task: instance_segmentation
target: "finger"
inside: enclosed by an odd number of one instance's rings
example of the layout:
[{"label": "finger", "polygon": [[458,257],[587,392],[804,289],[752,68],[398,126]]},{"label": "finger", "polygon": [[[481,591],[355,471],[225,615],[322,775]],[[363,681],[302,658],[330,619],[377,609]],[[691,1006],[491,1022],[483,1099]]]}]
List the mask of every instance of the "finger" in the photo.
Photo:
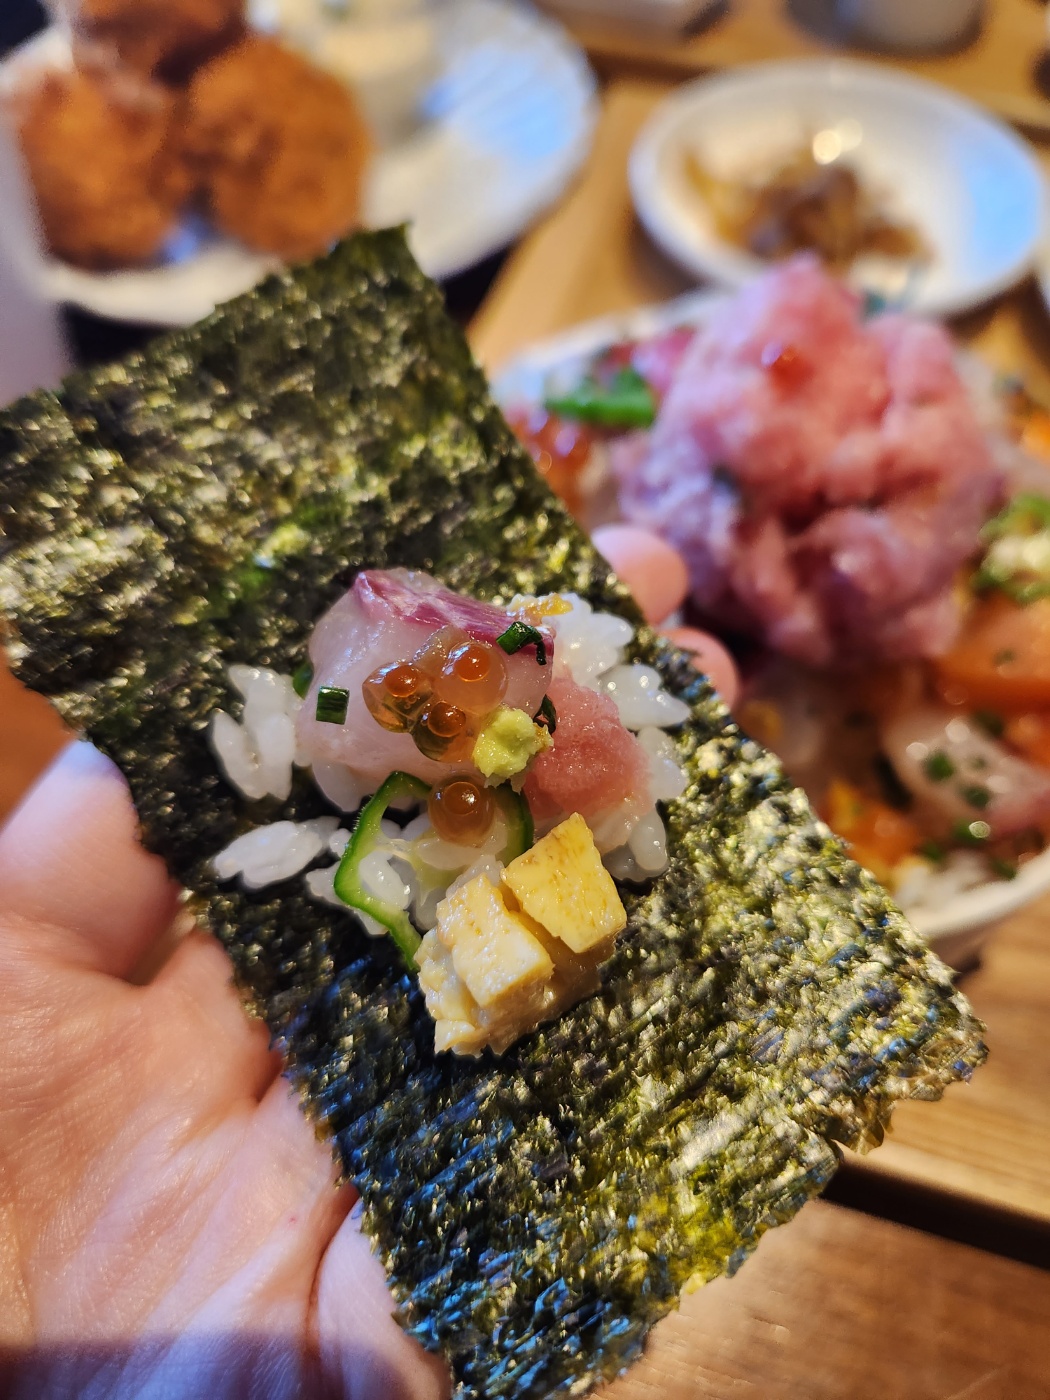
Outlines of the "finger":
[{"label": "finger", "polygon": [[248,1015],[233,982],[233,965],[217,940],[199,930],[193,930],[185,938],[143,992],[150,1005],[150,1015],[171,1028],[171,1034],[187,1048],[180,1064],[171,1068],[172,1077],[184,1077],[199,1105],[204,1095],[215,1110],[231,1100],[248,1094],[261,1099],[279,1075],[283,1064],[279,1052],[270,1048],[270,1035],[263,1021]]},{"label": "finger", "polygon": [[690,653],[697,669],[706,674],[728,708],[732,709],[739,695],[739,676],[735,662],[725,647],[711,635],[689,627],[672,628],[665,634],[675,645]]},{"label": "finger", "polygon": [[611,524],[594,530],[593,543],[631,590],[648,623],[657,626],[683,605],[688,592],[688,575],[684,559],[676,549],[651,531],[629,524]]},{"label": "finger", "polygon": [[312,1290],[326,1251],[353,1201],[351,1192],[339,1188],[330,1144],[320,1141],[303,1114],[293,1088],[283,1078],[275,1082],[248,1118],[227,1118],[218,1133],[238,1139],[232,1151],[222,1153],[222,1166],[197,1200],[190,1203],[195,1246],[178,1261],[168,1262],[161,1298],[143,1330],[164,1334],[250,1328],[260,1335],[301,1341],[308,1335]]},{"label": "finger", "polygon": [[0,910],[13,930],[23,923],[39,927],[34,936],[41,951],[118,976],[126,976],[172,919],[179,894],[159,858],[148,854],[137,840],[137,820],[126,785],[117,768],[91,745],[77,741],[61,753],[0,832]]},{"label": "finger", "polygon": [[323,1371],[335,1396],[364,1400],[445,1400],[451,1389],[448,1367],[442,1358],[426,1352],[397,1325],[384,1271],[360,1228],[361,1210],[358,1206],[342,1224],[326,1256],[318,1281],[317,1306],[318,1343]]}]

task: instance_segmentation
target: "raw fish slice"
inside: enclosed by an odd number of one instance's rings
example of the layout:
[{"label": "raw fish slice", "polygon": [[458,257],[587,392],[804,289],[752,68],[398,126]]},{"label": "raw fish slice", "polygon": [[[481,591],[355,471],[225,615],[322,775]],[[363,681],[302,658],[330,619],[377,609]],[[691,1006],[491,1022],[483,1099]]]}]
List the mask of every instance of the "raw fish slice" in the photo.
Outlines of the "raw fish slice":
[{"label": "raw fish slice", "polygon": [[[506,611],[451,592],[423,573],[402,570],[359,573],[352,588],[322,616],[309,646],[315,676],[298,720],[299,746],[311,759],[344,764],[360,779],[364,789],[372,793],[393,770],[407,771],[432,784],[450,771],[450,766],[422,755],[410,735],[383,730],[368,711],[362,695],[362,682],[376,669],[392,662],[408,661],[444,627],[458,627],[476,641],[494,643],[510,624]],[[537,712],[552,674],[554,643],[551,633],[543,628],[548,664],[539,667],[534,645],[507,657],[508,687],[504,703],[527,711],[530,716]],[[350,696],[344,725],[318,722],[315,717],[317,691],[321,685],[345,688]]]}]

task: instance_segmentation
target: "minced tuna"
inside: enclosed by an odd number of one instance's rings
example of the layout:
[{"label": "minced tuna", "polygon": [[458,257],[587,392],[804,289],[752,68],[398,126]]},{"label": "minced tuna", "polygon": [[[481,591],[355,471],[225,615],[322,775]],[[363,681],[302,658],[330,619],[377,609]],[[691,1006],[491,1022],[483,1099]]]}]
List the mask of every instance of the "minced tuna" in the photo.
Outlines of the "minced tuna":
[{"label": "minced tuna", "polygon": [[1002,492],[999,474],[954,361],[951,341],[943,328],[896,315],[863,321],[858,297],[824,272],[816,258],[804,254],[767,273],[715,313],[684,354],[652,430],[619,443],[614,457],[624,517],[656,531],[680,549],[687,561],[694,603],[721,630],[739,630],[812,665],[866,658],[896,659],[937,654],[952,644],[961,618],[952,590],[956,570],[978,546],[978,532]]}]

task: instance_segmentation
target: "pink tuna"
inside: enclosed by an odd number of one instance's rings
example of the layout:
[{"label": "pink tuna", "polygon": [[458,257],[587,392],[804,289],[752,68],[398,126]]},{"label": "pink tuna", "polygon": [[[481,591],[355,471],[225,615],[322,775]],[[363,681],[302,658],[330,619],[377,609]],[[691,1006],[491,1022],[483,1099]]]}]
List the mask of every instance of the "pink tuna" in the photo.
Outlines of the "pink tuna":
[{"label": "pink tuna", "polygon": [[980,527],[1000,498],[1000,476],[954,363],[951,342],[942,328],[894,316],[863,324],[856,297],[824,273],[814,257],[800,256],[764,275],[718,312],[687,349],[652,431],[619,444],[614,457],[625,518],[654,530],[680,549],[689,566],[693,599],[716,626],[749,632],[776,649],[811,663],[933,655],[951,645],[960,618],[951,591],[955,572],[976,549]]},{"label": "pink tuna", "polygon": [[652,806],[648,757],[638,741],[622,724],[615,704],[609,696],[580,686],[565,674],[555,679],[548,690],[558,716],[553,748],[535,758],[523,789],[537,823],[577,812],[593,827],[601,817],[625,803],[636,804],[638,816]]}]

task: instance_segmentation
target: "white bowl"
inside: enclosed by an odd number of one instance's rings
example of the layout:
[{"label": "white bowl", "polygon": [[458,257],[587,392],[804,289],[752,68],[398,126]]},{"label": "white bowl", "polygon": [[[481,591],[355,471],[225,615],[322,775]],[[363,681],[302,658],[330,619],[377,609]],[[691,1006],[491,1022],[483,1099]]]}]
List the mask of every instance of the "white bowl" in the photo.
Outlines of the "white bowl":
[{"label": "white bowl", "polygon": [[[599,352],[621,341],[652,336],[681,326],[701,326],[725,297],[725,293],[700,290],[659,305],[643,307],[583,323],[532,346],[498,368],[492,383],[493,394],[505,409],[541,401],[551,384],[563,385],[575,379]],[[1050,847],[1021,867],[1013,880],[993,880],[967,890],[937,909],[914,908],[907,913],[911,922],[943,960],[957,970],[964,970],[976,961],[985,942],[999,923],[1039,896],[1050,891]]]},{"label": "white bowl", "polygon": [[1032,149],[1009,128],[946,89],[901,72],[845,60],[805,60],[752,66],[689,84],[662,103],[638,138],[630,160],[631,189],[639,217],[655,241],[689,272],[731,287],[742,285],[762,264],[754,256],[718,237],[705,201],[687,177],[685,153],[695,148],[715,174],[732,178],[780,161],[826,132],[824,145],[835,144],[893,215],[918,227],[934,256],[918,271],[884,259],[855,268],[855,280],[927,314],[958,314],[1006,290],[1030,271],[1046,224],[1046,183]]}]

